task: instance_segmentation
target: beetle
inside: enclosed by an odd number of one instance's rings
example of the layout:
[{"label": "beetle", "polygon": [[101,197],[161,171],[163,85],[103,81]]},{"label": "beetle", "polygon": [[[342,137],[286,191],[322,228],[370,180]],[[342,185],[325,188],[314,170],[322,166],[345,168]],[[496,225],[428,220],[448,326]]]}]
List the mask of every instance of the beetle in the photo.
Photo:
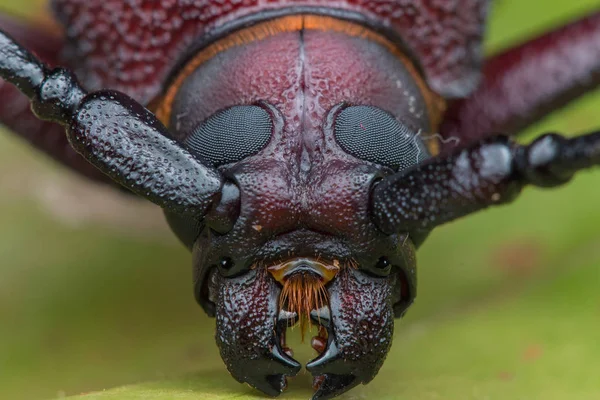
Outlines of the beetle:
[{"label": "beetle", "polygon": [[524,186],[555,187],[568,182],[577,171],[600,163],[600,131],[570,139],[547,133],[528,145],[518,145],[509,136],[600,84],[600,12],[591,15],[483,62],[480,46],[489,5],[487,1],[342,1],[338,2],[282,0],[267,2],[203,1],[138,2],[55,0],[51,4],[66,33],[56,39],[39,29],[0,16],[0,77],[6,80],[0,85],[0,121],[47,153],[91,179],[120,186],[162,207],[173,232],[192,251],[196,300],[217,322],[216,342],[231,376],[275,397],[284,391],[287,377],[296,375],[301,367],[285,344],[288,325],[314,323],[321,327],[310,343],[320,355],[306,366],[314,376],[315,400],[331,398],[375,377],[391,345],[394,319],[403,316],[416,297],[416,251],[434,227],[492,206],[512,202]]}]

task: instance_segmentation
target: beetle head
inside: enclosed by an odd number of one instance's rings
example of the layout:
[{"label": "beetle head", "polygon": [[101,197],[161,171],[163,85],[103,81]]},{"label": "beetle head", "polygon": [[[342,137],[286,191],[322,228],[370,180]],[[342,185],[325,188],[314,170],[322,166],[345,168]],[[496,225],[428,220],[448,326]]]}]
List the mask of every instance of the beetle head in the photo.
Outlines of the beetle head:
[{"label": "beetle head", "polygon": [[[344,112],[369,112],[363,120],[365,124],[378,124],[389,115],[374,108],[349,107],[343,103],[331,109],[324,121],[326,152],[330,154],[320,167],[303,170],[302,156],[293,163],[282,150],[288,146],[284,119],[276,108],[260,102],[256,107],[269,116],[272,126],[269,143],[259,152],[220,169],[228,181],[220,202],[207,216],[203,224],[181,225],[170,215],[171,226],[192,246],[195,269],[195,291],[197,299],[207,312],[217,318],[217,340],[224,360],[233,376],[271,395],[279,394],[286,385],[286,376],[294,376],[301,367],[292,357],[285,340],[286,328],[296,323],[311,323],[322,327],[311,343],[320,355],[306,366],[315,377],[316,398],[327,398],[373,378],[381,366],[391,345],[394,316],[403,315],[415,296],[415,276],[414,243],[405,235],[385,235],[372,224],[368,213],[370,188],[386,173],[386,169],[350,155],[343,149],[334,133],[335,127],[345,125]],[[193,231],[194,240],[184,237]]]},{"label": "beetle head", "polygon": [[[205,61],[180,79],[166,120],[172,131],[200,160],[217,168],[226,180],[221,197],[202,221],[167,213],[168,222],[181,240],[193,250],[196,298],[209,315],[217,316],[217,342],[231,375],[273,396],[285,389],[286,377],[295,375],[300,369],[284,339],[287,326],[308,321],[320,326],[319,333],[311,342],[319,356],[306,366],[315,377],[315,399],[330,398],[358,384],[370,381],[377,374],[391,345],[394,317],[402,316],[416,295],[415,240],[406,234],[385,235],[370,221],[370,194],[379,179],[417,164],[429,156],[431,149],[418,133],[430,131],[430,119],[417,72],[376,41],[327,31],[285,32],[224,51]],[[326,44],[327,52],[316,50]]]}]

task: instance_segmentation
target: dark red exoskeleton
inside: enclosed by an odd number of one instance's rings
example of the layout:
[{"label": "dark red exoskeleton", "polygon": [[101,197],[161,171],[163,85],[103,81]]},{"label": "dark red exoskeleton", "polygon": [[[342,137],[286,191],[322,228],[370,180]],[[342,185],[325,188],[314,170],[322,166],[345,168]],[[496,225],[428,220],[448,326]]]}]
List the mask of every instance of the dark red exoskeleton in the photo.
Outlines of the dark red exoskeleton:
[{"label": "dark red exoskeleton", "polygon": [[120,185],[162,207],[173,231],[193,253],[195,296],[206,312],[217,318],[217,345],[233,377],[275,397],[285,389],[286,377],[296,375],[301,367],[285,344],[286,327],[310,321],[321,326],[311,345],[320,355],[306,366],[314,376],[315,399],[328,399],[375,377],[391,345],[394,317],[401,317],[416,297],[415,251],[434,227],[490,206],[511,202],[526,185],[549,187],[565,184],[577,171],[600,163],[600,131],[570,139],[549,133],[522,147],[507,137],[600,84],[600,12],[484,61],[480,47],[489,2],[484,0],[349,0],[127,1],[53,0],[52,7],[64,30],[58,32],[0,17],[0,112],[0,121],[61,162],[95,180]]}]

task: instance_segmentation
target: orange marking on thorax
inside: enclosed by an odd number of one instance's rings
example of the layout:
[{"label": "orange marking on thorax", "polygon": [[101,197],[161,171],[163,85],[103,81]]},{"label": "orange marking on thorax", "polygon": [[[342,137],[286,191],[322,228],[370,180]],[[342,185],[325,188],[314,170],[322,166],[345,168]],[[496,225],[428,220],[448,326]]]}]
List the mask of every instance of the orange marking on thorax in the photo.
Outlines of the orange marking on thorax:
[{"label": "orange marking on thorax", "polygon": [[[402,51],[399,47],[385,37],[362,25],[352,22],[325,16],[313,15],[291,15],[259,23],[232,33],[208,46],[202,50],[185,65],[172,82],[162,97],[152,104],[158,119],[168,127],[171,116],[171,112],[175,98],[185,80],[200,66],[220,53],[234,47],[265,39],[281,33],[309,30],[338,32],[372,41],[384,47],[403,63],[417,84],[425,100],[432,130],[436,131],[442,119],[446,106],[444,99],[429,88],[423,77],[414,64]],[[425,139],[430,151],[434,155],[439,152],[439,144],[436,138]]]}]

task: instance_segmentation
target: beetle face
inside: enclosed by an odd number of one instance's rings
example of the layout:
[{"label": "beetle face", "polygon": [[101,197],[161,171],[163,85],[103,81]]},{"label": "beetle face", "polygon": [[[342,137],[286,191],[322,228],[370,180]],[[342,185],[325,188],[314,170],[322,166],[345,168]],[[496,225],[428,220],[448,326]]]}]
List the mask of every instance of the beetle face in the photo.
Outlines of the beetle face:
[{"label": "beetle face", "polygon": [[[111,180],[163,208],[175,233],[194,251],[196,297],[208,313],[217,317],[217,341],[223,358],[235,378],[276,396],[300,367],[285,341],[286,326],[313,320],[320,332],[310,343],[320,355],[306,366],[315,377],[315,399],[327,399],[374,378],[391,344],[393,317],[402,315],[415,296],[414,249],[434,227],[489,207],[512,201],[524,186],[551,187],[567,183],[577,171],[600,164],[600,131],[572,138],[549,133],[524,146],[494,132],[513,134],[563,104],[600,84],[599,12],[487,60],[478,89],[474,93],[487,0],[464,0],[448,4],[434,0],[396,1],[339,1],[334,4],[321,0],[274,0],[267,2],[154,2],[143,0],[137,2],[56,0],[53,5],[67,29],[68,44],[33,38],[31,28],[0,19],[0,24],[45,54],[46,64],[0,29],[0,77],[15,86],[21,94],[0,83],[0,94],[9,110],[0,119],[64,163],[81,169],[74,150]],[[198,35],[207,42],[239,28],[238,32],[219,39],[188,60],[150,107],[156,114],[143,106],[162,89],[172,59]],[[347,21],[358,21],[409,46],[432,87],[448,99],[472,95],[453,102],[440,126],[441,107],[408,57],[372,30]],[[69,69],[49,67],[57,54],[68,54],[82,84]],[[428,137],[439,130],[440,143],[463,142],[459,148],[444,147],[442,156]],[[28,123],[33,117],[23,96],[28,97],[36,117],[63,125]],[[117,90],[89,90],[109,86]],[[101,179],[84,168],[85,175]]]},{"label": "beetle face", "polygon": [[199,159],[216,167],[227,180],[220,201],[202,222],[167,214],[173,230],[193,250],[196,298],[208,313],[217,317],[217,341],[224,361],[234,377],[274,396],[285,388],[285,376],[294,376],[300,368],[285,343],[285,327],[311,320],[322,327],[311,343],[320,356],[306,366],[315,377],[316,398],[327,398],[373,378],[381,366],[391,344],[394,316],[402,316],[415,297],[415,246],[407,234],[384,235],[371,221],[369,213],[371,189],[383,177],[414,166],[431,155],[423,132],[431,132],[430,110],[412,67],[373,40],[353,37],[343,32],[312,30],[302,32],[284,32],[220,52],[175,80],[176,89],[164,96],[171,105],[161,107],[173,134]]}]

